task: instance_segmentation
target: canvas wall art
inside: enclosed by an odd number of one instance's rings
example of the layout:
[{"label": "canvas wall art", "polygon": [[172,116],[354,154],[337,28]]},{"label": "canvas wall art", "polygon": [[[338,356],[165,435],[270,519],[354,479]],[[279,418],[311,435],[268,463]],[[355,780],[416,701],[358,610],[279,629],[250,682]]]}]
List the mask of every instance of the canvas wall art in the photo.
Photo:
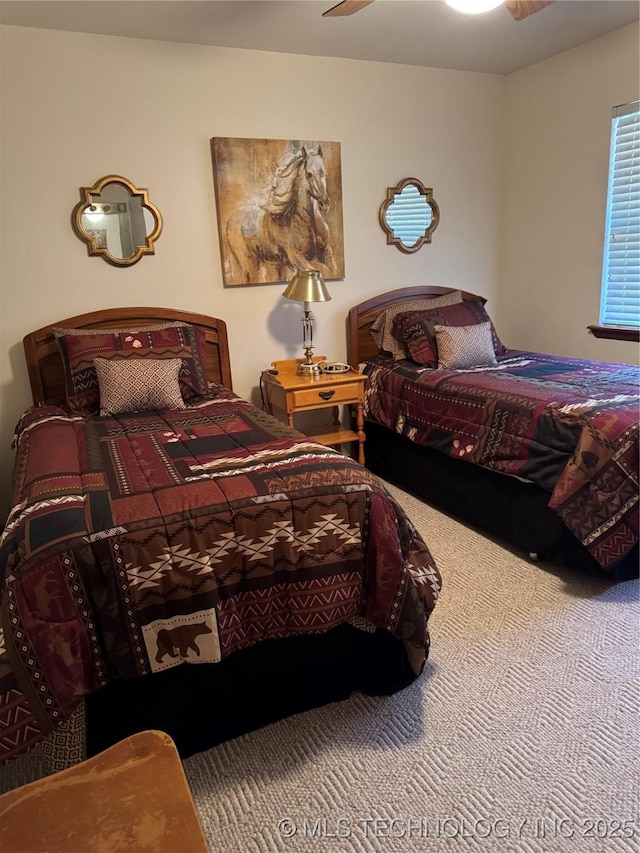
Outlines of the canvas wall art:
[{"label": "canvas wall art", "polygon": [[222,259],[224,285],[229,286],[286,282],[300,269],[309,268],[319,270],[325,279],[344,279],[344,248],[340,143],[311,140],[280,140],[213,137],[211,144],[218,225]]}]

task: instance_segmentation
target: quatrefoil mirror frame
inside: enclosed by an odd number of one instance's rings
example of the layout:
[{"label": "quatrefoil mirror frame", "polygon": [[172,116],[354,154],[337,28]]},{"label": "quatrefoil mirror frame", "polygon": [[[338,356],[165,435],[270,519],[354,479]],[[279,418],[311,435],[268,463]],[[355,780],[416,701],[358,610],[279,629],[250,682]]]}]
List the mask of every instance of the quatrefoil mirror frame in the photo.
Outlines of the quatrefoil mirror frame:
[{"label": "quatrefoil mirror frame", "polygon": [[[424,186],[421,181],[412,177],[401,180],[396,186],[387,188],[387,195],[379,210],[379,219],[381,227],[385,231],[388,246],[392,244],[405,253],[412,253],[417,251],[426,243],[430,243],[433,233],[439,224],[440,216],[439,208],[433,197],[433,190]],[[405,190],[413,187],[417,190],[417,194],[424,198],[424,207],[430,209],[430,217],[424,225],[425,214],[416,209],[414,199],[410,203],[410,207],[417,217],[421,217],[417,228],[422,232],[417,234],[416,243],[407,243],[398,235],[399,231],[393,228],[392,216],[389,216],[390,207],[399,204]]]},{"label": "quatrefoil mirror frame", "polygon": [[[147,189],[137,187],[125,177],[108,174],[91,187],[80,187],[81,200],[74,208],[72,214],[72,225],[76,234],[87,246],[89,256],[99,256],[109,263],[118,266],[130,266],[138,262],[145,254],[155,254],[154,242],[160,235],[163,223],[159,210],[149,201]],[[92,226],[105,223],[111,226],[107,229]],[[104,214],[118,216],[107,221]],[[99,220],[94,223],[90,217],[95,217]]]}]

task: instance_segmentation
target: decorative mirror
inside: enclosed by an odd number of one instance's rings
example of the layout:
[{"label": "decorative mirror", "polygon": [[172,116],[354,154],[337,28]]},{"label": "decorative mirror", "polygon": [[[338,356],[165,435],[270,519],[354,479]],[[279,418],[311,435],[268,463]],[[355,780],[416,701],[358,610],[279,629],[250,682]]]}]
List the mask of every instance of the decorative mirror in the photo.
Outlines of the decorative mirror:
[{"label": "decorative mirror", "polygon": [[145,254],[154,254],[153,244],[162,231],[162,218],[156,207],[149,201],[146,188],[138,189],[128,179],[111,174],[101,179],[92,187],[80,187],[81,200],[73,210],[72,223],[76,235],[87,244],[89,255],[102,256],[107,262],[119,266],[129,266],[136,263]]},{"label": "decorative mirror", "polygon": [[387,244],[395,244],[398,249],[406,253],[416,252],[424,243],[431,243],[431,235],[438,225],[440,216],[439,209],[433,197],[431,188],[425,188],[417,178],[406,178],[393,187],[387,188],[387,196],[380,208],[379,215],[380,224],[387,236]]}]

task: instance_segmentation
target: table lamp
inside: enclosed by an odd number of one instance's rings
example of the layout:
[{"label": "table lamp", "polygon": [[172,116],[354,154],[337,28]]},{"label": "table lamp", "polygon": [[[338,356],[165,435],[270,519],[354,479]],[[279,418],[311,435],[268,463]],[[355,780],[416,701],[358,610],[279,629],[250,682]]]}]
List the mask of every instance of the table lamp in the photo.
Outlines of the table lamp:
[{"label": "table lamp", "polygon": [[320,368],[312,361],[313,345],[313,318],[310,311],[310,303],[330,301],[331,299],[322,276],[319,271],[307,269],[297,271],[283,293],[284,297],[298,301],[304,302],[304,311],[302,319],[303,327],[303,347],[305,358],[299,365],[298,372],[309,375],[320,373]]}]

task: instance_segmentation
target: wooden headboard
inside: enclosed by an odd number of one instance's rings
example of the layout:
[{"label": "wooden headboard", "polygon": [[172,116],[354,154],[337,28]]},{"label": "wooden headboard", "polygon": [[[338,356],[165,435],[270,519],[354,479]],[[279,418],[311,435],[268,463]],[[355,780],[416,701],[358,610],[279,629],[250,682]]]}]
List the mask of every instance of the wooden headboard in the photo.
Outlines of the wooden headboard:
[{"label": "wooden headboard", "polygon": [[[381,312],[397,303],[419,299],[427,300],[453,291],[458,288],[448,288],[437,286],[412,286],[386,292],[373,297],[351,308],[347,318],[347,358],[350,365],[357,369],[358,364],[364,359],[378,354],[378,348],[371,334],[371,326]],[[480,299],[484,302],[485,298],[462,290],[463,299]]]},{"label": "wooden headboard", "polygon": [[138,328],[164,321],[180,321],[204,328],[205,335],[205,358],[208,379],[232,389],[232,381],[226,325],[222,320],[201,314],[188,312],[177,309],[132,307],[128,308],[110,308],[57,321],[25,336],[23,341],[32,395],[34,404],[44,403],[58,405],[65,401],[65,389],[63,363],[52,327],[96,329],[105,328]]}]

